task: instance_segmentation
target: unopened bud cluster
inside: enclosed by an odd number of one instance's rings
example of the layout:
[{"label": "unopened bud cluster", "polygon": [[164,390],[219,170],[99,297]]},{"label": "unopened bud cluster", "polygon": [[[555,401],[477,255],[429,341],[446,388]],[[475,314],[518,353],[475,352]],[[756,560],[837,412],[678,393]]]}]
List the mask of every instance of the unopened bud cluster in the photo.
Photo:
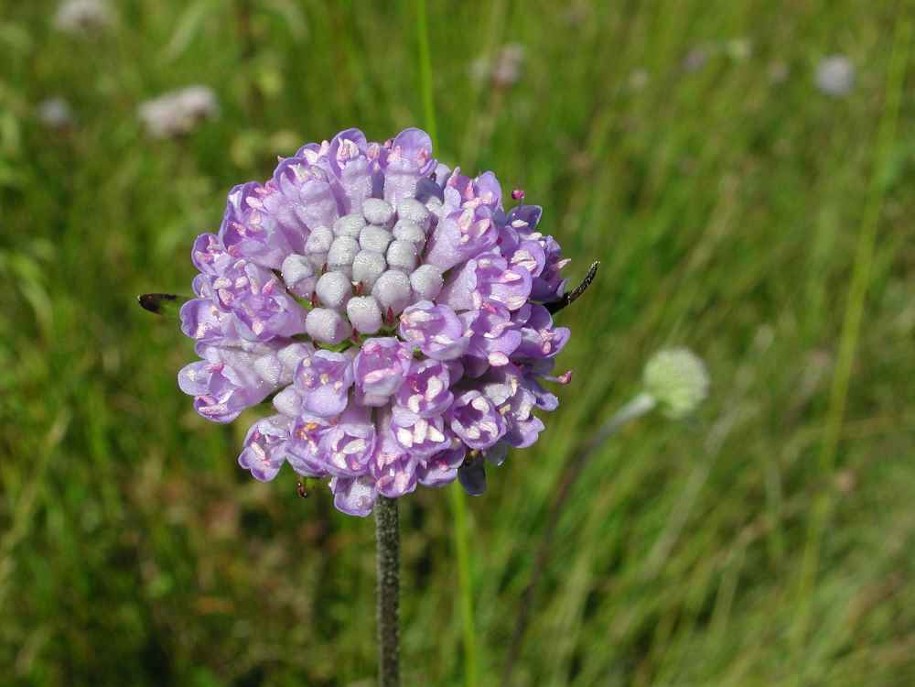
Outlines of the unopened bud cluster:
[{"label": "unopened bud cluster", "polygon": [[557,300],[565,290],[559,271],[565,263],[554,239],[536,231],[541,209],[521,204],[506,212],[499,184],[491,172],[471,179],[434,161],[430,139],[424,132],[410,128],[386,143],[369,143],[358,129],[341,132],[332,141],[307,145],[282,162],[266,184],[252,182],[233,188],[219,233],[200,235],[193,248],[195,298],[182,307],[182,329],[196,342],[201,361],[186,366],[179,375],[180,388],[194,397],[196,410],[216,422],[232,422],[244,409],[270,399],[275,412],[252,425],[238,462],[260,480],[272,479],[286,462],[300,475],[329,479],[337,507],[348,514],[368,515],[378,494],[393,498],[413,491],[417,485],[440,486],[459,477],[469,492],[480,492],[484,459],[499,465],[509,448],[533,445],[544,426],[533,411],[555,409],[559,400],[540,385],[543,380],[565,382],[569,376],[552,377],[554,358],[568,340],[569,330],[555,326],[545,304]]}]

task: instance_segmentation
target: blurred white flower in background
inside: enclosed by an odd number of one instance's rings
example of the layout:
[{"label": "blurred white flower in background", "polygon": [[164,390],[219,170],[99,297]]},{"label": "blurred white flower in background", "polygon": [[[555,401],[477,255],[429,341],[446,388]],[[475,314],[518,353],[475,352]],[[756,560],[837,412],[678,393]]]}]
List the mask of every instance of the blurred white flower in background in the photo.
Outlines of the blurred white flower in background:
[{"label": "blurred white flower in background", "polygon": [[219,110],[218,100],[214,92],[207,86],[196,85],[166,93],[159,97],[142,103],[139,108],[138,115],[149,136],[156,139],[173,138],[188,134],[201,122],[215,117]]},{"label": "blurred white flower in background", "polygon": [[472,78],[479,82],[487,81],[495,88],[507,88],[516,84],[521,79],[525,54],[524,46],[516,43],[503,45],[491,62],[486,57],[481,57],[473,61],[470,69]]},{"label": "blurred white flower in background", "polygon": [[628,86],[633,91],[641,91],[648,85],[650,78],[649,72],[643,68],[637,68],[630,73],[628,79]]},{"label": "blurred white flower in background", "polygon": [[60,31],[74,35],[87,34],[101,31],[109,26],[112,22],[112,11],[106,0],[65,0],[59,6],[54,18],[54,26]]},{"label": "blurred white flower in background", "polygon": [[702,360],[687,348],[674,348],[657,352],[647,363],[643,372],[643,382],[646,393],[655,400],[663,413],[671,419],[680,419],[692,414],[708,396],[710,382],[706,366]]},{"label": "blurred white flower in background", "polygon": [[727,41],[724,45],[724,50],[729,57],[733,60],[739,62],[745,61],[751,57],[753,53],[753,44],[748,38],[738,37]]},{"label": "blurred white flower in background", "polygon": [[40,102],[36,109],[37,117],[42,124],[49,129],[57,131],[62,131],[72,127],[75,121],[72,109],[69,103],[64,99],[60,97],[53,97]]},{"label": "blurred white flower in background", "polygon": [[843,96],[850,92],[854,85],[855,79],[855,68],[851,61],[843,55],[832,55],[824,58],[817,64],[815,75],[815,83],[817,88],[826,95],[837,97]]}]

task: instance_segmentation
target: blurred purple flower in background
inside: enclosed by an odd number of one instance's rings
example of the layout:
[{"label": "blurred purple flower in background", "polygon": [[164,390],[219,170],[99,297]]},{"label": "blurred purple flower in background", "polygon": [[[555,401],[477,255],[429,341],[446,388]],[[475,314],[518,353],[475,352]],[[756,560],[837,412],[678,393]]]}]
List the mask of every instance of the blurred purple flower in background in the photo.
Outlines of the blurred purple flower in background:
[{"label": "blurred purple flower in background", "polygon": [[272,178],[263,184],[252,182],[232,188],[219,232],[198,237],[191,256],[199,272],[193,284],[196,297],[181,308],[182,328],[201,358],[179,372],[180,389],[195,397],[195,409],[208,420],[230,423],[245,409],[271,398],[275,414],[257,421],[249,430],[239,462],[259,480],[272,480],[285,462],[303,476],[328,479],[339,510],[362,517],[371,512],[378,493],[393,499],[415,490],[417,485],[441,486],[457,479],[473,494],[485,489],[484,461],[501,465],[508,447],[530,447],[544,426],[534,413],[556,409],[559,400],[540,384],[545,381],[567,383],[569,376],[552,377],[554,360],[569,338],[569,330],[555,326],[545,304],[558,300],[566,290],[559,271],[566,263],[554,238],[539,232],[540,208],[523,204],[505,211],[499,182],[490,171],[472,179],[435,161],[429,135],[413,128],[382,144],[367,141],[361,131],[350,129],[323,143],[305,145],[293,157],[281,160]]}]

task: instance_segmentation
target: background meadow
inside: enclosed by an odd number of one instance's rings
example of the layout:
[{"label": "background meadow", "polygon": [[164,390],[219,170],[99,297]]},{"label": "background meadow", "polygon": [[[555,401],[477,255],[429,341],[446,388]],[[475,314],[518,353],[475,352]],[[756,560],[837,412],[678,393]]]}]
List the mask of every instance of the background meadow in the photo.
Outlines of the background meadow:
[{"label": "background meadow", "polygon": [[[915,683],[915,355],[915,241],[915,50],[903,3],[867,0],[669,0],[593,2],[434,2],[428,11],[440,159],[472,172],[490,169],[545,208],[543,227],[562,242],[575,281],[595,258],[603,264],[592,290],[559,318],[574,331],[559,365],[577,372],[539,443],[489,473],[489,493],[469,501],[480,686],[496,685],[548,505],[572,446],[638,390],[642,364],[659,346],[688,345],[707,359],[713,395],[693,421],[677,424],[652,416],[629,427],[593,457],[563,514],[517,670],[518,685],[907,685]],[[217,228],[230,186],[270,175],[277,156],[355,125],[376,141],[423,121],[414,2],[127,0],[112,2],[108,25],[84,32],[55,28],[56,2],[0,0],[0,647],[0,685],[357,686],[374,682],[374,522],[337,514],[325,490],[300,500],[291,471],[269,484],[256,483],[234,463],[247,422],[221,427],[202,421],[176,386],[176,373],[194,354],[174,323],[139,310],[135,295],[146,291],[188,292],[194,270],[187,256],[195,235]],[[463,666],[449,495],[425,489],[402,501],[404,684],[471,685]],[[178,139],[152,138],[137,115],[142,102],[193,83],[209,86],[218,98],[219,114]],[[844,55],[855,69],[852,88],[830,94],[816,84],[817,65],[834,53]],[[70,121],[51,121],[41,102],[62,97],[70,106]],[[509,46],[517,71],[492,69]]]}]

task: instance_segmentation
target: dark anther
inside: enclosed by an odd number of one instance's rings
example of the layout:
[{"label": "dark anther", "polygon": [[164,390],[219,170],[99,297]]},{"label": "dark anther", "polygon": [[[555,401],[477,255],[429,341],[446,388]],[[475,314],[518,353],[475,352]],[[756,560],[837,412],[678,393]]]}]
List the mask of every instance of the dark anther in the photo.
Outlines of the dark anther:
[{"label": "dark anther", "polygon": [[593,281],[595,277],[600,264],[600,261],[595,261],[590,267],[583,281],[574,289],[558,300],[544,304],[548,311],[552,314],[557,313],[575,301],[586,291]]},{"label": "dark anther", "polygon": [[169,305],[173,305],[180,301],[187,300],[175,294],[152,293],[144,294],[138,296],[138,302],[141,307],[150,312],[162,315]]},{"label": "dark anther", "polygon": [[309,492],[308,492],[305,484],[299,479],[296,484],[296,489],[298,496],[302,498],[306,498],[309,496]]},{"label": "dark anther", "polygon": [[363,296],[365,289],[365,283],[360,281],[355,284],[354,288],[354,292],[356,296]]},{"label": "dark anther", "polygon": [[520,188],[515,188],[517,189],[512,190],[511,195],[512,199],[518,201],[523,200],[525,196],[524,190]]}]

